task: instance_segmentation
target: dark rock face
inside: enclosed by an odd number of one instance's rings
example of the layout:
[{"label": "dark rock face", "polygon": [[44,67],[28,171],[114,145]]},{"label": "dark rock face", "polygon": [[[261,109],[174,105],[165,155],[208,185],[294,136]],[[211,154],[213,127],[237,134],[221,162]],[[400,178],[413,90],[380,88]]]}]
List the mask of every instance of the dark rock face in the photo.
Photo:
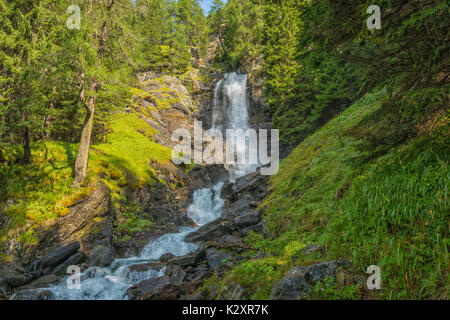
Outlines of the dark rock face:
[{"label": "dark rock face", "polygon": [[58,266],[64,262],[77,252],[80,248],[80,242],[74,242],[70,244],[59,248],[58,248],[42,258],[36,261],[31,265],[31,269],[35,274],[40,275],[42,272],[48,274],[51,270],[53,268]]},{"label": "dark rock face", "polygon": [[182,212],[180,204],[176,199],[176,195],[164,184],[159,182],[151,186],[146,185],[136,190],[133,197],[141,206],[145,208],[145,212],[150,215],[151,220],[158,225],[167,229],[172,229],[181,226],[193,226],[194,224],[192,220],[188,217],[186,213]]},{"label": "dark rock face", "polygon": [[87,255],[97,245],[111,246],[112,232],[112,219],[110,203],[111,197],[109,188],[104,183],[99,183],[91,192],[88,197],[79,201],[70,208],[70,213],[66,216],[58,218],[50,227],[44,230],[37,230],[37,233],[41,235],[37,249],[30,254],[44,258],[31,262],[25,262],[31,264],[33,270],[37,271],[56,266],[62,263],[78,250],[83,250]]},{"label": "dark rock face", "polygon": [[316,282],[325,280],[327,278],[334,278],[337,269],[341,267],[348,267],[348,262],[340,261],[328,261],[306,266],[298,266],[291,269],[284,278],[275,283],[270,294],[270,299],[279,300],[300,300],[305,299],[313,286]]},{"label": "dark rock face", "polygon": [[0,276],[0,297],[3,295],[7,295],[13,289],[27,284],[31,282],[33,278],[31,274],[26,272],[24,269],[17,266],[7,266],[1,271]]},{"label": "dark rock face", "polygon": [[20,291],[28,290],[32,290],[49,287],[49,286],[54,284],[58,282],[61,278],[62,277],[54,274],[49,274],[44,276],[43,276],[26,285],[19,288]]},{"label": "dark rock face", "polygon": [[67,275],[67,268],[72,265],[78,265],[84,262],[86,259],[84,252],[80,251],[78,251],[64,262],[56,267],[51,271],[51,274],[62,276]]},{"label": "dark rock face", "polygon": [[110,265],[113,261],[115,256],[113,251],[111,247],[101,246],[96,246],[92,251],[89,257],[90,265],[93,266],[105,267]]},{"label": "dark rock face", "polygon": [[218,242],[224,235],[235,236],[239,237],[247,234],[252,230],[260,230],[261,225],[257,225],[261,222],[261,215],[260,211],[252,209],[248,200],[246,199],[241,199],[232,203],[224,212],[221,217],[203,226],[202,227],[186,236],[186,241],[192,242],[209,241]]}]

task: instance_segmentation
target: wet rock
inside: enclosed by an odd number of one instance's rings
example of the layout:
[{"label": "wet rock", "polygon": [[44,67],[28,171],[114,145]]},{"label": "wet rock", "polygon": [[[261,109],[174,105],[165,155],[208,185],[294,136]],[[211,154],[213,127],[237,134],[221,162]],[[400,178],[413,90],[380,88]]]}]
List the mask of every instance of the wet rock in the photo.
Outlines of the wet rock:
[{"label": "wet rock", "polygon": [[228,208],[224,210],[223,215],[224,217],[228,217],[231,219],[238,216],[243,216],[249,213],[249,212],[253,210],[250,208],[249,201],[246,199],[240,199],[230,204]]},{"label": "wet rock", "polygon": [[135,233],[131,239],[124,241],[117,240],[113,242],[114,249],[118,256],[122,258],[139,255],[144,247],[151,241],[155,240],[162,235],[168,233],[172,233],[177,232],[178,228],[174,225],[169,226],[156,226],[152,227],[150,231],[146,231]]},{"label": "wet rock", "polygon": [[145,272],[149,270],[160,270],[167,265],[163,264],[165,263],[157,262],[152,262],[150,263],[149,263],[133,265],[129,267],[128,268],[130,272]]},{"label": "wet rock", "polygon": [[80,243],[77,241],[65,246],[59,248],[53,251],[42,258],[34,262],[31,266],[31,270],[37,274],[42,274],[40,273],[46,269],[48,270],[44,273],[49,273],[51,268],[55,267],[62,263],[75,253],[80,249]]},{"label": "wet rock", "polygon": [[270,299],[279,300],[299,300],[306,299],[311,289],[315,284],[316,282],[325,280],[327,278],[335,278],[336,270],[341,267],[348,267],[348,262],[342,261],[327,261],[307,266],[297,266],[288,271],[287,275],[277,282],[276,282],[271,291]]},{"label": "wet rock", "polygon": [[190,282],[194,282],[199,281],[208,277],[212,274],[210,267],[206,264],[202,263],[201,264],[191,267],[186,268],[187,274],[185,280],[186,281]]},{"label": "wet rock", "polygon": [[165,275],[169,277],[170,279],[170,283],[173,284],[181,284],[183,281],[186,275],[186,273],[183,269],[183,268],[177,265],[170,265],[172,266],[168,266],[165,271]]},{"label": "wet rock", "polygon": [[237,247],[239,248],[244,247],[244,245],[240,237],[232,235],[224,235],[218,239],[214,245],[215,247],[224,248],[233,248]]},{"label": "wet rock", "polygon": [[233,188],[234,184],[228,181],[225,181],[221,191],[221,198],[233,201],[238,200],[236,199],[235,198],[235,193]]},{"label": "wet rock", "polygon": [[145,208],[145,212],[150,216],[151,221],[155,222],[157,225],[163,227],[167,230],[176,228],[179,226],[194,226],[193,222],[186,214],[182,212],[178,202],[175,198],[175,195],[168,189],[167,185],[160,182],[158,182],[151,186],[145,185],[141,188],[136,189],[134,192],[133,197],[141,206]]},{"label": "wet rock", "polygon": [[104,267],[109,266],[113,261],[115,257],[114,256],[113,250],[109,247],[102,246],[98,246],[94,248],[89,257],[90,263],[91,266],[95,266]]},{"label": "wet rock", "polygon": [[19,291],[12,296],[10,300],[49,300],[53,298],[53,295],[51,291],[46,289],[29,289],[31,290],[27,290]]},{"label": "wet rock", "polygon": [[240,199],[247,199],[253,201],[259,201],[263,199],[268,193],[268,182],[269,176],[261,175],[259,168],[257,171],[246,176],[237,179],[233,187],[234,197]]},{"label": "wet rock", "polygon": [[169,265],[177,265],[183,267],[191,266],[192,265],[196,264],[197,260],[196,255],[194,254],[190,254],[186,255],[177,257],[174,257],[168,260],[167,263]]},{"label": "wet rock", "polygon": [[153,278],[146,280],[134,285],[127,290],[127,297],[131,300],[144,300],[151,299],[151,297],[156,295],[160,293],[167,286],[171,284],[171,279],[167,276],[162,276],[164,277]]},{"label": "wet rock", "polygon": [[20,291],[27,290],[31,290],[43,288],[46,288],[59,282],[62,277],[54,274],[49,274],[44,276],[43,276],[35,280],[29,284],[25,286],[20,287],[19,289]]},{"label": "wet rock", "polygon": [[63,263],[54,268],[51,272],[53,274],[63,276],[63,275],[67,275],[67,268],[72,265],[78,265],[84,262],[86,258],[86,257],[84,253],[85,252],[79,251],[70,257]]},{"label": "wet rock", "polygon": [[189,242],[210,241],[214,241],[221,237],[224,234],[231,234],[234,228],[233,222],[226,219],[226,217],[219,217],[219,218],[203,226],[197,230],[189,234],[184,239]]},{"label": "wet rock", "polygon": [[164,262],[166,262],[175,257],[172,253],[166,253],[162,255],[161,256],[159,259],[159,261]]}]

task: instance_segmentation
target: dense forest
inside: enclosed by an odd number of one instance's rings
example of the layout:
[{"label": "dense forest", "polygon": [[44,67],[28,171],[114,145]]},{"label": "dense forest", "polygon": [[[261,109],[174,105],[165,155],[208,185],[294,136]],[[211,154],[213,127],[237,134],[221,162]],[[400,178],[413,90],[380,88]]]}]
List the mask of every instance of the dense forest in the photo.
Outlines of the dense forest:
[{"label": "dense forest", "polygon": [[[189,123],[213,97],[204,98],[201,86],[209,86],[211,93],[219,76],[227,72],[248,73],[252,90],[260,86],[273,128],[280,129],[280,141],[290,153],[280,164],[279,172],[270,178],[267,187],[270,192],[257,204],[266,224],[263,233],[251,232],[243,238],[236,260],[201,280],[196,292],[209,299],[270,299],[290,269],[342,258],[352,266],[310,287],[307,299],[449,299],[449,233],[448,183],[449,175],[449,2],[436,0],[214,0],[210,12],[203,12],[197,0],[0,0],[0,296],[8,297],[17,287],[2,277],[11,264],[26,269],[50,241],[43,235],[52,223],[71,216],[73,206],[90,197],[100,181],[111,190],[112,242],[125,243],[156,226],[154,217],[131,194],[147,186],[155,193],[155,186],[163,183],[168,193],[177,195],[180,185],[166,177],[177,175],[172,170],[162,178],[157,174],[161,167],[169,167],[170,145],[159,142],[163,132],[147,128],[144,120],[167,122],[177,118]],[[368,290],[366,267],[377,264],[382,270],[382,290]],[[369,29],[367,8],[374,3],[381,8],[381,29]],[[178,116],[170,108],[186,98],[193,99],[186,116]],[[178,93],[169,81],[179,81],[189,92]],[[155,110],[144,111],[137,101],[150,101]],[[167,118],[159,121],[152,111],[167,112]],[[191,166],[181,167],[184,176],[196,171]],[[150,72],[157,76],[147,81],[139,77]],[[77,21],[77,10],[67,10],[72,5],[77,5],[81,14]],[[157,93],[152,80],[166,91]],[[239,288],[239,297],[230,296],[229,292]]]}]

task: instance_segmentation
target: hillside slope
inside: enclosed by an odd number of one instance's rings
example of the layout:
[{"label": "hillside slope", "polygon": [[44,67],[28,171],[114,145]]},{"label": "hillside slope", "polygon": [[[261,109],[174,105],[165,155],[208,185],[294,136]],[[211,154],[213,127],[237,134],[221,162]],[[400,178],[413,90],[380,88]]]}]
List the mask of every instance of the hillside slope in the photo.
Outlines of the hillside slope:
[{"label": "hillside slope", "polygon": [[[281,291],[294,289],[283,284],[285,274],[295,266],[307,266],[323,261],[338,259],[351,262],[351,268],[344,268],[328,281],[314,282],[302,289],[309,298],[362,298],[366,297],[391,298],[448,298],[449,289],[448,256],[448,184],[450,173],[448,166],[449,113],[442,110],[434,112],[428,120],[419,125],[418,135],[404,143],[379,154],[367,145],[367,138],[363,133],[377,132],[384,119],[379,116],[386,93],[380,91],[365,96],[304,141],[281,163],[279,172],[270,179],[271,193],[262,203],[268,237],[255,234],[248,236],[247,243],[254,248],[243,255],[244,261],[227,274],[222,280],[212,277],[209,284],[219,284],[220,290],[214,294],[219,298],[236,285],[243,288],[241,298],[273,298],[278,296],[293,297],[297,295]],[[366,268],[374,264],[381,268],[381,290],[368,291],[366,287]]]}]

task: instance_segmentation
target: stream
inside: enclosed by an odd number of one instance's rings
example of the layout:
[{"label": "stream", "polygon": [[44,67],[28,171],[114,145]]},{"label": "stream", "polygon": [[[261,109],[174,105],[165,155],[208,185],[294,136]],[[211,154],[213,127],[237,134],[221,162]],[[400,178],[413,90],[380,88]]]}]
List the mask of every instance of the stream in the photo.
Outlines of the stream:
[{"label": "stream", "polygon": [[[193,252],[198,248],[197,244],[185,242],[185,236],[204,225],[218,218],[222,213],[225,201],[219,197],[224,181],[219,181],[212,188],[198,189],[193,193],[193,203],[188,207],[187,214],[196,224],[196,228],[188,227],[180,227],[177,233],[166,234],[148,243],[141,251],[140,255],[123,259],[117,259],[108,267],[90,267],[81,274],[81,289],[69,289],[67,285],[67,277],[63,278],[58,284],[47,289],[51,291],[55,300],[118,300],[127,299],[126,292],[128,288],[135,284],[148,279],[163,276],[166,269],[141,271],[130,271],[129,266],[158,261],[161,256],[168,253],[178,256],[182,256]],[[216,85],[215,92],[213,114],[213,128],[224,129],[249,129],[249,124],[247,92],[247,75],[243,74],[229,73]],[[244,176],[256,170],[257,165],[233,164],[226,167],[230,174],[230,181],[234,182],[236,178]],[[239,143],[236,147],[236,153],[246,153],[248,145],[239,146]]]}]

